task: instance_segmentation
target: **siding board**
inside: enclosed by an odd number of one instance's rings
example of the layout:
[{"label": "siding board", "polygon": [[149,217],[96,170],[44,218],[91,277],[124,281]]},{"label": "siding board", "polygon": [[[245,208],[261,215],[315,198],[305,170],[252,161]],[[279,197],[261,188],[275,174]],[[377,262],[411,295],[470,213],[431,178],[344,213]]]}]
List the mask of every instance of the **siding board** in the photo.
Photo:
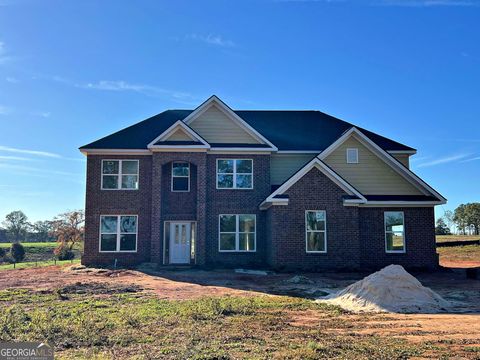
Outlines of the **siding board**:
[{"label": "siding board", "polygon": [[207,110],[192,122],[188,125],[193,129],[208,142],[213,143],[234,143],[257,144],[261,143],[254,138],[239,126],[214,105]]},{"label": "siding board", "polygon": [[[420,191],[401,176],[382,160],[363,145],[356,138],[352,136],[325,159],[326,163],[355,187],[362,193],[366,195],[422,195]],[[346,159],[346,148],[358,148],[359,156],[359,164],[347,164]]]},{"label": "siding board", "polygon": [[271,185],[280,185],[299,170],[301,168],[312,159],[315,157],[315,154],[271,154]]}]

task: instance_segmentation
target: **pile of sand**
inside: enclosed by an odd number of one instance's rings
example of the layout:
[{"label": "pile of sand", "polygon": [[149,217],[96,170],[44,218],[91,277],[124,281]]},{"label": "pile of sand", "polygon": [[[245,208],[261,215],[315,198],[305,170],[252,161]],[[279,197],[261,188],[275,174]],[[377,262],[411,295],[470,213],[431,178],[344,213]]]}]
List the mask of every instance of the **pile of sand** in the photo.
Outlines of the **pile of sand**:
[{"label": "pile of sand", "polygon": [[383,312],[408,313],[435,313],[445,311],[451,304],[429,288],[425,287],[414,277],[407,272],[402,266],[396,265],[390,265],[379,271],[372,274],[323,300],[317,300],[319,301],[337,305],[347,310],[355,312]]}]

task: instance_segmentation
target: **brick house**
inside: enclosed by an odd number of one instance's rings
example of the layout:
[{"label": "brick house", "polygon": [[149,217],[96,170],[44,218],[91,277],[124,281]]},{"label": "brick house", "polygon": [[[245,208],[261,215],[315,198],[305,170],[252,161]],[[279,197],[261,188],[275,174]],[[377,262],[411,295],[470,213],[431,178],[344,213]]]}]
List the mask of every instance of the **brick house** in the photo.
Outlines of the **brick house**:
[{"label": "brick house", "polygon": [[375,268],[394,263],[409,267],[434,268],[438,266],[434,232],[434,206],[447,201],[409,169],[409,158],[416,150],[318,111],[233,111],[215,95],[193,110],[168,110],[80,148],[87,157],[86,218],[85,252],[81,262],[85,264],[108,264],[132,265],[151,261],[159,265],[192,264],[203,266],[247,266],[313,270]]}]

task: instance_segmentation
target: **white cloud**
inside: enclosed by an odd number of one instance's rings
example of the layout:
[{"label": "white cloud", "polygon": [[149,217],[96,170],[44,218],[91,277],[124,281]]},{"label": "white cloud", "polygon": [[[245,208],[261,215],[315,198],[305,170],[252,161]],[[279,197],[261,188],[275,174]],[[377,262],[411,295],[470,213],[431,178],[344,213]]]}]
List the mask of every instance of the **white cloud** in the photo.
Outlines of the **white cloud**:
[{"label": "white cloud", "polygon": [[2,41],[0,41],[0,65],[1,65],[7,62],[12,59],[12,57],[8,56],[7,51],[5,45],[6,44]]},{"label": "white cloud", "polygon": [[478,157],[475,157],[467,159],[461,161],[461,163],[464,163],[474,161],[480,160],[480,156],[476,156]]},{"label": "white cloud", "polygon": [[197,104],[199,99],[189,93],[166,89],[152,85],[144,84],[132,83],[122,80],[117,80],[113,81],[109,80],[102,80],[95,83],[79,84],[75,84],[76,87],[105,91],[128,92],[128,91],[140,93],[147,96],[156,97],[169,97],[178,102],[191,105],[192,104]]},{"label": "white cloud", "polygon": [[422,163],[416,166],[417,168],[435,166],[437,165],[449,163],[464,159],[472,154],[458,154],[456,155],[451,155],[427,162]]},{"label": "white cloud", "polygon": [[0,105],[0,115],[7,115],[11,113],[12,111],[12,109],[6,106],[2,105]]},{"label": "white cloud", "polygon": [[452,7],[456,6],[465,7],[471,7],[480,6],[479,0],[381,0],[377,1],[376,5],[394,6],[413,7],[429,7],[448,6]]},{"label": "white cloud", "polygon": [[225,39],[220,35],[211,34],[205,35],[193,33],[185,36],[185,39],[203,42],[212,45],[222,47],[234,47],[235,43],[231,40]]},{"label": "white cloud", "polygon": [[49,118],[51,114],[50,112],[46,111],[39,111],[35,112],[32,112],[31,115],[36,116],[37,116],[45,118]]},{"label": "white cloud", "polygon": [[21,82],[16,78],[12,77],[6,77],[6,79],[5,80],[10,83],[17,83]]},{"label": "white cloud", "polygon": [[37,156],[52,158],[62,158],[62,156],[58,154],[50,152],[34,150],[24,149],[14,148],[0,145],[0,151],[7,152],[15,153],[26,154]]},{"label": "white cloud", "polygon": [[14,156],[4,155],[0,155],[0,160],[7,160],[24,161],[32,161],[33,159],[28,158],[24,157]]}]

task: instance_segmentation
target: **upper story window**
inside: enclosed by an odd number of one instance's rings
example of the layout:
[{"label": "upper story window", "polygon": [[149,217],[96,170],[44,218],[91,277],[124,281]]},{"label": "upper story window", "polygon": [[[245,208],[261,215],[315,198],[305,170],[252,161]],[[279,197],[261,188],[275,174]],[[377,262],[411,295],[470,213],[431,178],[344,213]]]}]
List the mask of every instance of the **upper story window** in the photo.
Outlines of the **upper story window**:
[{"label": "upper story window", "polygon": [[249,159],[217,159],[217,189],[253,189],[253,160]]},{"label": "upper story window", "polygon": [[401,211],[390,211],[384,213],[385,232],[386,246],[386,253],[404,253],[406,248],[405,246],[404,225],[404,213]]},{"label": "upper story window", "polygon": [[171,191],[176,192],[188,192],[190,189],[190,164],[186,162],[172,162],[172,168]]},{"label": "upper story window", "polygon": [[314,211],[306,211],[305,215],[306,227],[306,253],[323,253],[327,252],[326,222],[326,210],[316,210]]},{"label": "upper story window", "polygon": [[359,162],[358,149],[356,148],[347,148],[346,153],[346,157],[348,165],[349,164],[356,164]]},{"label": "upper story window", "polygon": [[138,189],[139,160],[102,160],[102,183],[101,188],[105,190],[134,190]]}]

